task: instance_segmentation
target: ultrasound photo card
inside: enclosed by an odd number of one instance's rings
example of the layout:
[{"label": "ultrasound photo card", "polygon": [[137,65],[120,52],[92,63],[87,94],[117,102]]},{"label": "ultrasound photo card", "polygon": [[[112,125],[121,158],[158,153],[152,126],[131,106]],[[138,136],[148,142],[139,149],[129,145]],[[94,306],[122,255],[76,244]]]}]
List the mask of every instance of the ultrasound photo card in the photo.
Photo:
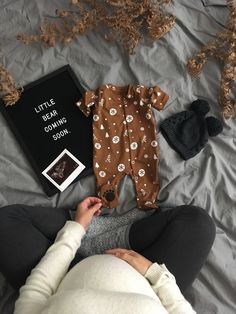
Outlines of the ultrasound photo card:
[{"label": "ultrasound photo card", "polygon": [[43,175],[61,191],[61,192],[65,190],[74,180],[84,169],[85,167],[81,162],[66,149],[64,149],[60,155],[42,172]]}]

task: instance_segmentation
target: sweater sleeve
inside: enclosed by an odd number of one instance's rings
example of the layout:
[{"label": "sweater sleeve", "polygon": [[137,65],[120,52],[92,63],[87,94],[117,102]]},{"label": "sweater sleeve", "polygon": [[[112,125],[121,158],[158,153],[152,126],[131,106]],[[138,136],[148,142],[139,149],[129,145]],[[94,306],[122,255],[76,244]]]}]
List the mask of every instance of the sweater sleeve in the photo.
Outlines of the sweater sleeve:
[{"label": "sweater sleeve", "polygon": [[145,277],[149,282],[152,288],[157,295],[161,301],[162,305],[164,306],[168,313],[173,314],[192,314],[196,313],[193,309],[188,301],[184,297],[181,292],[176,283],[175,278],[168,270],[164,264],[160,265],[155,263],[150,266],[145,275]]},{"label": "sweater sleeve", "polygon": [[33,269],[24,286],[20,290],[20,294],[15,306],[14,314],[37,314],[41,313],[49,297],[53,295],[57,289],[61,281],[65,275],[74,256],[81,243],[81,240],[85,232],[84,228],[78,223],[71,221],[67,221],[63,228],[58,233],[54,243],[48,250],[37,266]]}]

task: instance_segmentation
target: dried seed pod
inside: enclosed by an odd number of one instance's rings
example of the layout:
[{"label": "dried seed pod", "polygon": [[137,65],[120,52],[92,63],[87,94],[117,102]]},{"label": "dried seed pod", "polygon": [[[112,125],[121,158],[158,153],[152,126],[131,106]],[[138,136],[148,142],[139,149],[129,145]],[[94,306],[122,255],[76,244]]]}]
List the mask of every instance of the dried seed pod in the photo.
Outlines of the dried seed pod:
[{"label": "dried seed pod", "polygon": [[47,47],[53,46],[57,43],[61,43],[65,44],[69,43],[79,35],[83,35],[87,33],[91,30],[97,30],[101,32],[106,40],[119,42],[130,54],[134,53],[137,46],[147,33],[151,40],[157,40],[166,34],[173,26],[175,22],[175,18],[171,15],[163,13],[165,6],[170,4],[171,0],[144,0],[140,1],[132,0],[106,0],[102,1],[88,0],[69,0],[72,6],[72,10],[58,10],[57,15],[59,19],[57,23],[44,22],[39,29],[39,35],[18,34],[17,38],[26,44],[37,42],[41,42]]},{"label": "dried seed pod", "polygon": [[19,87],[18,87],[10,73],[7,70],[4,66],[0,64],[0,93],[4,102],[6,106],[10,105],[14,105],[20,98],[23,88]]},{"label": "dried seed pod", "polygon": [[223,31],[218,34],[216,40],[210,42],[203,47],[199,53],[192,57],[187,61],[187,68],[189,73],[194,77],[198,76],[202,70],[203,67],[207,62],[209,58],[213,57],[220,61],[223,65],[223,69],[221,73],[221,77],[219,95],[219,101],[223,108],[223,116],[227,119],[236,116],[236,100],[231,99],[232,97],[232,89],[235,82],[236,76],[236,8],[234,0],[226,0],[228,7],[229,11],[229,15]]}]

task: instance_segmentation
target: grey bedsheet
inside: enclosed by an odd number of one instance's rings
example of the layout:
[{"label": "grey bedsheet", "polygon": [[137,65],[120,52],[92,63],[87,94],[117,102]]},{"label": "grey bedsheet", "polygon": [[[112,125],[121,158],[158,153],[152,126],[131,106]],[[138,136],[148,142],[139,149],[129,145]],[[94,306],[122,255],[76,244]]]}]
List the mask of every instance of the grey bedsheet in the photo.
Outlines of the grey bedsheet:
[{"label": "grey bedsheet", "polygon": [[[87,89],[93,89],[104,83],[113,83],[123,85],[130,83],[139,83],[150,86],[157,84],[170,95],[170,100],[162,113],[155,111],[157,123],[176,112],[186,109],[195,98],[203,98],[209,101],[212,115],[220,117],[220,106],[218,102],[218,90],[221,66],[214,61],[208,63],[199,79],[193,81],[186,71],[186,60],[221,29],[227,17],[227,10],[224,0],[175,0],[172,9],[177,18],[175,28],[157,43],[144,42],[137,50],[135,56],[128,56],[116,43],[108,44],[95,33],[79,38],[68,46],[57,46],[46,50],[38,45],[26,46],[15,40],[15,34],[20,31],[33,32],[45,16],[55,16],[55,9],[66,5],[68,0],[0,0],[0,60],[22,85],[32,81],[68,63],[72,66],[83,86]],[[217,227],[217,235],[213,248],[205,265],[187,295],[198,313],[236,314],[236,196],[236,120],[224,120],[224,130],[219,136],[210,139],[203,151],[194,158],[184,162],[168,145],[164,138],[159,134],[159,142],[161,150],[160,170],[161,182],[161,190],[158,198],[161,206],[170,207],[181,204],[193,204],[205,208],[215,220]],[[0,207],[8,204],[17,203],[49,205],[67,208],[74,207],[76,203],[84,197],[95,192],[94,177],[90,176],[71,186],[62,193],[50,198],[45,195],[22,151],[3,118],[0,114]],[[127,176],[120,184],[120,204],[115,214],[119,215],[136,207],[134,189],[131,181]],[[10,305],[14,295],[1,276],[0,281],[0,313],[11,313]]]}]

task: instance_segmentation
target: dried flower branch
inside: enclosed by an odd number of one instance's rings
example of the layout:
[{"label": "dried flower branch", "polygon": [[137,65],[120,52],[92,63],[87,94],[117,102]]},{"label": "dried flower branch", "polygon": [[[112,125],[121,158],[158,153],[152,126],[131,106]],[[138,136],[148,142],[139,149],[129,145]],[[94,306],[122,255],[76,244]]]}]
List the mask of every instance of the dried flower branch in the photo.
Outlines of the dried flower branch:
[{"label": "dried flower branch", "polygon": [[19,99],[21,95],[22,91],[22,88],[19,88],[15,82],[13,78],[10,74],[4,67],[4,66],[0,64],[0,93],[6,106],[10,105],[14,105]]},{"label": "dried flower branch", "polygon": [[40,28],[38,35],[19,34],[17,38],[26,44],[37,42],[41,42],[47,46],[53,46],[57,43],[69,43],[79,35],[83,35],[92,30],[98,30],[103,34],[105,39],[110,41],[115,40],[121,43],[130,54],[134,53],[137,46],[146,33],[151,40],[157,40],[166,34],[173,26],[175,22],[175,17],[171,15],[164,13],[165,6],[170,4],[171,0],[144,0],[140,1],[132,0],[106,0],[102,1],[86,0],[72,0],[71,3],[73,10],[61,10],[56,12],[60,19],[54,24],[46,20]]},{"label": "dried flower branch", "polygon": [[236,77],[236,7],[233,0],[226,0],[229,11],[229,15],[227,21],[225,25],[225,29],[217,35],[217,39],[210,42],[203,47],[200,52],[188,60],[187,64],[187,68],[189,72],[193,77],[197,77],[201,73],[203,66],[207,63],[208,59],[214,57],[218,59],[223,65],[223,69],[221,75],[219,98],[220,103],[223,107],[223,116],[227,119],[232,117],[236,117],[236,100],[232,98],[232,90]]}]

